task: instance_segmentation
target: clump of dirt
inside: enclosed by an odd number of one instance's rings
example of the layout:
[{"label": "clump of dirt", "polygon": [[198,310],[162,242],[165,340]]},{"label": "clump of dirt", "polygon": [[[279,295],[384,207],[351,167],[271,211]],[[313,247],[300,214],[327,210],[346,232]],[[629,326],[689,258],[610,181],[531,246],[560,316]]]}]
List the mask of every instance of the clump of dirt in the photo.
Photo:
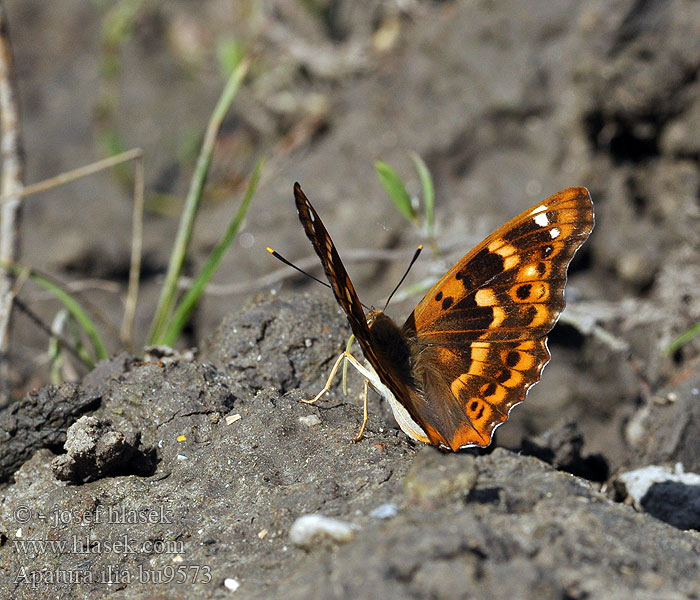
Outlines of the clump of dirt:
[{"label": "clump of dirt", "polygon": [[[298,401],[305,396],[291,374],[326,367],[345,343],[342,326],[330,333],[305,327],[319,314],[336,315],[335,302],[329,297],[301,295],[259,302],[228,318],[208,343],[208,356],[220,359],[221,368],[200,361],[144,362],[121,356],[101,365],[72,396],[77,407],[83,397],[100,397],[99,405],[70,428],[67,446],[74,450],[75,427],[86,427],[95,446],[118,430],[156,451],[151,473],[106,472],[60,482],[52,465],[65,460],[54,445],[36,450],[4,486],[0,517],[0,585],[16,598],[99,598],[112,594],[116,585],[123,598],[139,598],[178,586],[190,599],[216,598],[233,585],[242,598],[273,597],[281,587],[290,598],[368,597],[379,593],[387,598],[488,596],[533,589],[538,597],[654,593],[700,594],[695,573],[698,539],[608,498],[593,482],[559,472],[540,460],[497,448],[492,452],[448,454],[411,441],[392,423],[373,413],[364,440],[351,442],[362,417],[361,409],[334,385],[329,398],[312,407]],[[320,515],[313,521],[353,535],[310,535],[300,544],[290,533],[301,516]],[[554,434],[560,457],[579,456],[580,433]],[[242,359],[256,348],[266,348],[266,358],[242,372],[237,362],[223,359],[233,352]],[[134,451],[128,463],[136,470],[149,462]],[[317,351],[298,351],[310,338]],[[289,385],[289,390],[271,386],[271,381]],[[289,367],[281,379],[279,365]]]}]

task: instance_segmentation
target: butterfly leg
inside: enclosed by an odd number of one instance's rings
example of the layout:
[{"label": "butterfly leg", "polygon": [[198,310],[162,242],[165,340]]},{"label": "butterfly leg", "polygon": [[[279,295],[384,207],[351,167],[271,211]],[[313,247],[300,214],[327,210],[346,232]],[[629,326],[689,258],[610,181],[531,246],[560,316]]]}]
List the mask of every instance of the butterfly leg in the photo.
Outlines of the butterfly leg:
[{"label": "butterfly leg", "polygon": [[313,404],[319,400],[324,395],[330,390],[330,387],[340,365],[342,361],[345,357],[347,353],[343,352],[338,358],[335,363],[330,373],[327,381],[325,385],[321,391],[311,400],[306,400],[302,399],[301,402],[308,404]]},{"label": "butterfly leg", "polygon": [[359,442],[363,438],[366,425],[368,421],[368,394],[369,380],[365,378],[364,383],[364,392],[363,415],[363,421],[359,432],[355,438],[353,438],[353,442]]},{"label": "butterfly leg", "polygon": [[361,364],[348,352],[346,351],[339,355],[332,368],[327,381],[322,390],[311,400],[306,400],[302,399],[301,402],[308,404],[312,404],[316,402],[329,391],[333,380],[344,358],[364,376],[364,392],[363,421],[359,433],[352,441],[358,442],[363,438],[366,425],[368,421],[368,389],[370,384],[376,389],[383,386],[375,373],[371,372]]}]

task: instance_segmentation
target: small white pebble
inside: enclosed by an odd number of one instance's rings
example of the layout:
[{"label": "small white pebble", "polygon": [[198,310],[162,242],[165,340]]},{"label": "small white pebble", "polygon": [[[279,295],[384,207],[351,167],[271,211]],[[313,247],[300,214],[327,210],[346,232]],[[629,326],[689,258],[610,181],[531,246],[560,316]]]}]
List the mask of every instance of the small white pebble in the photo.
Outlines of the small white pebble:
[{"label": "small white pebble", "polygon": [[700,394],[700,390],[697,388],[692,388],[691,391],[692,395],[696,395]]},{"label": "small white pebble", "polygon": [[289,532],[290,541],[300,547],[311,547],[314,543],[316,539],[324,537],[331,539],[338,542],[347,542],[353,539],[356,531],[360,529],[358,525],[317,514],[312,514],[299,517],[293,524]]},{"label": "small white pebble", "polygon": [[179,461],[183,461],[187,460],[187,457],[185,455],[179,454],[178,454],[176,458]]},{"label": "small white pebble", "polygon": [[304,344],[305,342],[305,347],[309,348],[311,347],[313,343],[311,339],[310,338],[306,338]]},{"label": "small white pebble", "polygon": [[312,427],[320,424],[321,420],[316,414],[310,414],[312,415],[303,416],[298,418],[299,422],[303,425],[308,427]]},{"label": "small white pebble", "polygon": [[226,578],[223,583],[226,588],[230,591],[234,592],[240,587],[240,583],[235,579],[231,578]]},{"label": "small white pebble", "polygon": [[240,414],[233,414],[235,415],[230,415],[225,417],[226,424],[230,425],[231,424],[241,419],[242,418]]},{"label": "small white pebble", "polygon": [[17,538],[21,538],[23,534],[22,529],[23,528],[19,528],[16,532],[15,535]]},{"label": "small white pebble", "polygon": [[266,529],[262,529],[262,530],[258,532],[257,537],[262,540],[263,539],[267,536],[268,532],[268,530]]},{"label": "small white pebble", "polygon": [[392,503],[387,503],[379,506],[371,511],[369,514],[370,517],[380,519],[386,519],[394,517],[398,514],[398,506]]}]

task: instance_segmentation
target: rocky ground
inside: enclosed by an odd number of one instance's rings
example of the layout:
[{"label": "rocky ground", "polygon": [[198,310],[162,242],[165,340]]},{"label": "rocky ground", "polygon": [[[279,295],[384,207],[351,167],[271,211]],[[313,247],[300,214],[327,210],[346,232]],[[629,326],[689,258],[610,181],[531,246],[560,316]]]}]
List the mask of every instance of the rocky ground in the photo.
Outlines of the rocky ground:
[{"label": "rocky ground", "polygon": [[[45,386],[44,335],[20,314],[13,332],[12,361],[16,401],[0,409],[0,597],[6,598],[274,598],[393,598],[691,598],[700,596],[698,577],[700,454],[698,450],[699,338],[670,355],[668,344],[700,319],[700,4],[687,0],[536,3],[428,2],[241,3],[236,8],[211,0],[194,12],[188,2],[144,3],[121,53],[124,68],[114,124],[126,143],[146,147],[148,188],[174,198],[186,189],[190,163],[175,160],[188,132],[201,132],[222,80],[202,57],[222,33],[233,33],[257,52],[255,67],[226,125],[188,268],[199,266],[235,210],[236,194],[258,155],[268,156],[266,172],[242,236],[224,264],[212,289],[180,347],[199,346],[197,353],[127,354],[111,339],[112,359],[60,386]],[[298,179],[332,232],[364,302],[378,305],[402,273],[421,232],[405,223],[384,195],[371,168],[375,157],[393,164],[417,191],[409,152],[423,156],[436,180],[439,255],[427,251],[412,273],[413,282],[437,277],[484,235],[544,197],[570,185],[586,185],[594,199],[597,227],[571,266],[567,310],[550,337],[552,361],[524,404],[516,408],[488,451],[450,455],[409,441],[374,395],[366,438],[351,443],[361,421],[361,381],[351,372],[348,397],[337,387],[315,407],[298,402],[319,390],[348,336],[347,324],[328,291],[293,289],[313,285],[295,276],[275,280],[266,244],[305,265],[312,252],[294,214],[291,187]],[[90,161],[97,100],[113,90],[100,85],[97,55],[106,53],[99,25],[107,16],[93,2],[7,2],[24,105],[29,181]],[[38,198],[25,212],[24,261],[76,283],[113,323],[119,320],[122,299],[105,282],[123,284],[128,256],[130,193],[106,176]],[[151,211],[146,220],[146,268],[137,331],[146,333],[176,221]],[[57,306],[25,285],[22,299],[50,323]],[[390,314],[404,317],[421,295],[391,305]]]}]

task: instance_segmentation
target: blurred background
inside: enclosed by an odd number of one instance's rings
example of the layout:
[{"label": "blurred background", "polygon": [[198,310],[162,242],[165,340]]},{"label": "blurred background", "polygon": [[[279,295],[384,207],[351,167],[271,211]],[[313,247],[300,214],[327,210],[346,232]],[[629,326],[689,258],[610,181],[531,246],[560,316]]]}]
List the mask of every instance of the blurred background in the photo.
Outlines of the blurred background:
[{"label": "blurred background", "polygon": [[[524,408],[513,411],[515,425],[499,429],[499,444],[517,443],[523,432],[537,434],[565,418],[577,419],[591,450],[623,455],[638,411],[663,398],[663,387],[697,372],[700,336],[669,352],[670,343],[700,320],[700,3],[689,0],[518,1],[350,0],[120,0],[6,0],[21,106],[27,183],[33,183],[133,147],[144,148],[146,187],[142,284],[136,318],[136,347],[146,339],[204,130],[232,66],[244,55],[252,58],[250,70],[223,123],[186,264],[186,274],[196,273],[233,218],[257,160],[267,160],[248,216],[178,347],[195,346],[214,331],[223,316],[257,299],[321,286],[291,272],[270,285],[270,276],[284,267],[264,251],[267,245],[305,266],[314,254],[296,217],[291,186],[298,180],[329,228],[364,303],[380,305],[404,270],[417,243],[425,242],[425,229],[411,224],[398,212],[378,180],[373,163],[379,158],[393,166],[412,195],[420,197],[420,182],[411,157],[416,152],[426,163],[435,181],[435,250],[426,250],[406,285],[437,278],[483,237],[535,203],[569,185],[590,188],[598,225],[571,265],[565,316],[549,338],[553,358]],[[81,301],[94,308],[110,354],[121,350],[118,333],[128,277],[133,194],[132,167],[127,165],[25,199],[21,261],[66,282]],[[49,381],[48,337],[24,315],[16,313],[10,343],[11,386],[16,396]],[[61,307],[50,294],[27,282],[20,299],[49,324]],[[393,303],[388,312],[401,323],[422,296],[418,293]],[[74,377],[86,372],[75,364]]]}]

